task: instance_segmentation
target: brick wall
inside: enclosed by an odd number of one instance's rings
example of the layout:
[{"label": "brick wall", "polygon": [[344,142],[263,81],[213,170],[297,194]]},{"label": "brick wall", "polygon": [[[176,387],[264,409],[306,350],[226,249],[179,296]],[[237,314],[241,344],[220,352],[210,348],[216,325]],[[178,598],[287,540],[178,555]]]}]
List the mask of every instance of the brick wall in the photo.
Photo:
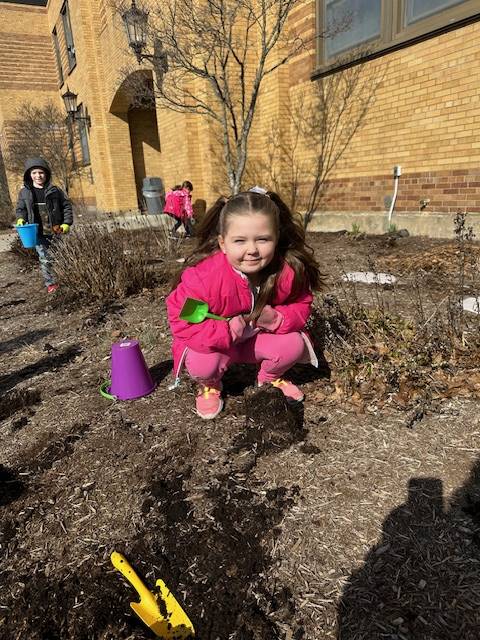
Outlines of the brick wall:
[{"label": "brick wall", "polygon": [[[393,165],[402,165],[403,175],[400,180],[397,211],[419,211],[421,200],[430,199],[424,211],[450,212],[466,208],[470,211],[478,211],[479,202],[480,150],[480,88],[478,72],[480,61],[480,21],[391,53],[363,65],[364,74],[385,76],[375,94],[364,124],[354,137],[330,176],[328,194],[321,206],[331,210],[354,211],[385,211],[384,196],[393,192]],[[302,82],[297,60],[290,68],[295,70],[290,92],[293,97],[301,89],[308,90],[311,82]]]},{"label": "brick wall", "polygon": [[[58,99],[58,86],[52,47],[47,27],[47,12],[45,8],[5,3],[0,3],[0,145],[2,153],[6,155],[7,150],[8,132],[11,121],[16,117],[16,111],[23,102],[30,102],[36,104]],[[11,197],[14,202],[22,182],[22,178],[7,171],[8,185]]]},{"label": "brick wall", "polygon": [[[411,212],[420,211],[427,212],[452,213],[465,209],[471,212],[480,212],[480,167],[472,169],[461,169],[450,171],[415,172],[403,174],[400,178],[395,210],[399,212]],[[322,202],[322,208],[331,211],[384,211],[389,209],[384,197],[393,195],[393,175],[376,175],[365,177],[328,180],[325,198]]]},{"label": "brick wall", "polygon": [[[77,62],[75,69],[69,69],[60,11],[64,0],[50,0],[46,9],[0,2],[0,136],[19,101],[55,99],[62,109],[61,95],[69,87],[91,114],[92,124],[89,134],[91,161],[83,180],[74,185],[75,193],[89,202],[96,202],[99,209],[111,211],[135,209],[142,174],[162,176],[167,187],[189,178],[195,185],[194,197],[211,201],[219,191],[225,191],[223,154],[214,125],[206,119],[159,108],[155,109],[160,146],[144,140],[153,133],[154,113],[131,114],[128,94],[119,71],[130,64],[131,72],[149,74],[148,64],[139,67],[129,49],[120,18],[114,13],[109,0],[70,0],[70,12]],[[393,192],[392,167],[400,163],[403,171],[397,203],[398,211],[419,211],[421,199],[430,201],[422,210],[449,212],[462,208],[478,210],[480,173],[480,94],[478,71],[480,64],[480,21],[381,57],[362,66],[366,75],[382,77],[362,128],[357,132],[329,177],[329,189],[323,205],[332,210],[385,211],[385,197]],[[311,39],[312,46],[267,79],[260,95],[249,147],[252,164],[272,163],[266,152],[271,125],[278,123],[283,144],[295,139],[288,107],[302,95],[307,106],[313,85],[309,79],[315,68],[315,1],[304,0],[292,14],[288,26]],[[65,78],[59,88],[51,35],[56,26]],[[305,167],[311,152],[306,145],[299,147],[296,158]],[[274,160],[285,174],[291,169],[288,157]],[[35,68],[35,58],[45,61],[40,68]],[[263,174],[264,185],[269,187],[267,173]],[[302,179],[305,184],[309,176],[306,170]]]}]

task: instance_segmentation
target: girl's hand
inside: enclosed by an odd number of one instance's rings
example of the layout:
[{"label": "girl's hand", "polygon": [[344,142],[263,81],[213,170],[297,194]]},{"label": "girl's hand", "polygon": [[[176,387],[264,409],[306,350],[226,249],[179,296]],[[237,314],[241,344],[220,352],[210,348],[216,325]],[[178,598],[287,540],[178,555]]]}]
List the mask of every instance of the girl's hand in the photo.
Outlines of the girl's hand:
[{"label": "girl's hand", "polygon": [[235,316],[229,320],[229,328],[233,344],[243,342],[251,338],[258,333],[259,333],[260,329],[254,326],[250,323],[247,324],[243,316],[239,315],[240,316]]},{"label": "girl's hand", "polygon": [[269,305],[265,305],[260,315],[256,321],[256,326],[260,328],[264,329],[270,332],[273,332],[277,330],[281,324],[283,320],[283,314],[273,308]]},{"label": "girl's hand", "polygon": [[242,338],[246,325],[245,321],[242,315],[238,315],[231,318],[228,322],[229,326],[229,330],[232,338],[233,343],[238,342]]}]

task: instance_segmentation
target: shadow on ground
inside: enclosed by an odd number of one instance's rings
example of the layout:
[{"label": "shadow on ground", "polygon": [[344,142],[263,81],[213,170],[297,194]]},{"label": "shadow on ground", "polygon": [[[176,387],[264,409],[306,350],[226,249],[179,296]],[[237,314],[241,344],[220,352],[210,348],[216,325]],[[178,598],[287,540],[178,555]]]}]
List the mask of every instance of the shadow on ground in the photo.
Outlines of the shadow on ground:
[{"label": "shadow on ground", "polygon": [[16,299],[4,302],[0,304],[0,309],[16,306],[22,304],[26,302],[26,298],[18,298],[20,299]]},{"label": "shadow on ground", "polygon": [[40,340],[53,332],[49,329],[40,329],[38,330],[30,331],[0,343],[0,354],[15,350],[25,346],[30,345]]},{"label": "shadow on ground", "polygon": [[163,361],[160,362],[150,368],[150,372],[155,383],[160,384],[167,376],[172,370],[173,366],[173,362],[170,358],[169,360]]},{"label": "shadow on ground", "polygon": [[0,398],[0,420],[3,420],[13,415],[19,410],[28,409],[34,405],[38,404],[41,400],[41,395],[39,389],[24,389],[20,390],[13,390],[3,394]]},{"label": "shadow on ground", "polygon": [[[222,380],[224,386],[225,394],[233,396],[241,396],[247,388],[255,386],[258,367],[254,365],[240,364],[233,364],[227,370]],[[325,378],[330,378],[330,368],[322,355],[319,359],[319,364],[318,368],[309,364],[297,365],[284,374],[286,378],[299,385]]]},{"label": "shadow on ground", "polygon": [[81,347],[74,345],[57,354],[44,357],[35,363],[28,365],[17,371],[6,375],[0,376],[0,388],[5,389],[5,391],[9,391],[14,388],[17,384],[33,377],[63,366],[70,362],[81,353]]},{"label": "shadow on ground", "polygon": [[16,500],[24,491],[24,484],[16,472],[0,464],[0,507],[5,506]]},{"label": "shadow on ground", "polygon": [[477,640],[480,636],[480,611],[478,605],[480,598],[480,462],[478,460],[464,486],[456,492],[448,508],[444,504],[442,481],[435,478],[413,478],[409,481],[407,501],[391,512],[384,522],[382,538],[369,552],[362,568],[351,576],[343,592],[338,611],[338,640]]}]

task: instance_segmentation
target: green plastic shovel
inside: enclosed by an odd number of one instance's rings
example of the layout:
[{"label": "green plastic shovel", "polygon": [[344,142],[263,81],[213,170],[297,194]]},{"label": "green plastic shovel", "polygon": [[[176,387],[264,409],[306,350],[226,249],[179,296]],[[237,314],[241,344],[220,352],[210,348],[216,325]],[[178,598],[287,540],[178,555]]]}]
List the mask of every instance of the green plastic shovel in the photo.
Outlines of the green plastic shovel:
[{"label": "green plastic shovel", "polygon": [[228,318],[216,315],[209,312],[208,305],[206,302],[191,298],[187,298],[180,312],[179,317],[181,319],[191,323],[200,323],[207,318],[224,321],[228,321],[230,319]]}]

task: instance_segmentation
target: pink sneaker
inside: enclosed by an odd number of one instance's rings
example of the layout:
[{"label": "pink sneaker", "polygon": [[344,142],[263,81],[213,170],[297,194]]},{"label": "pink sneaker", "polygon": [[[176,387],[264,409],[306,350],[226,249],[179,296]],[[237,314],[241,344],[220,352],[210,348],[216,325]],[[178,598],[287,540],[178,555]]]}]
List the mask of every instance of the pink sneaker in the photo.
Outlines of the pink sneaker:
[{"label": "pink sneaker", "polygon": [[213,386],[201,385],[196,400],[196,406],[197,414],[204,419],[213,419],[222,411],[224,404],[221,395],[221,384],[219,384],[219,389]]},{"label": "pink sneaker", "polygon": [[[287,400],[295,402],[299,402],[303,401],[305,396],[301,390],[295,385],[292,382],[279,378],[269,383],[273,386],[279,388],[285,396]],[[262,386],[266,382],[258,382],[258,386]]]},{"label": "pink sneaker", "polygon": [[59,285],[57,284],[52,284],[47,286],[47,292],[50,293],[54,293],[59,287]]}]

